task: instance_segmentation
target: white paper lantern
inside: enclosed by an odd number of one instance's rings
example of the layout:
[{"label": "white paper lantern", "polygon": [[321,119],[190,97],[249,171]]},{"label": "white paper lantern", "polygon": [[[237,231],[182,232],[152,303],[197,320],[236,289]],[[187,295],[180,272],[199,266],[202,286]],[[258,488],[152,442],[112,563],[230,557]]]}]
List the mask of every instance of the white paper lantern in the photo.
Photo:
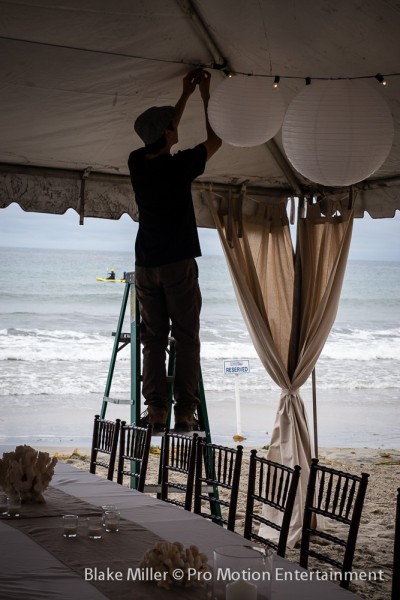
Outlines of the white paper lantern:
[{"label": "white paper lantern", "polygon": [[210,98],[208,110],[209,121],[213,129],[222,140],[234,146],[249,147],[259,145],[274,137],[281,127],[284,114],[284,104],[279,89],[274,89],[269,79],[237,75],[225,80],[214,90]]},{"label": "white paper lantern", "polygon": [[328,81],[314,81],[300,92],[289,106],[284,119],[282,130],[283,145],[288,158],[296,170],[312,181],[328,186],[345,186],[364,180],[377,170],[383,163],[389,154],[393,141],[394,131],[393,120],[387,103],[377,88],[362,80],[332,80]]}]

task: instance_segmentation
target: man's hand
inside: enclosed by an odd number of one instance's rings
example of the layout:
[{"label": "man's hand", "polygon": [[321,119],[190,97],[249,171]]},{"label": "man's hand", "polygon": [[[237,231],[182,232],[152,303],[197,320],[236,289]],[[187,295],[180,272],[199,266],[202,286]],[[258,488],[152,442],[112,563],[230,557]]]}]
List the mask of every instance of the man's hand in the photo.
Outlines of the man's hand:
[{"label": "man's hand", "polygon": [[183,94],[188,96],[193,93],[197,85],[202,77],[203,71],[199,68],[190,71],[183,79]]},{"label": "man's hand", "polygon": [[193,93],[198,84],[200,92],[203,101],[206,127],[207,133],[207,139],[202,143],[205,145],[207,152],[207,161],[220,147],[222,142],[212,129],[208,119],[207,108],[210,95],[210,84],[211,74],[207,71],[200,68],[190,71],[183,79],[183,89],[182,94],[175,107],[175,111],[176,111],[174,120],[177,128],[180,121],[189,96]]},{"label": "man's hand", "polygon": [[175,126],[179,126],[178,125],[180,121],[188,99],[195,89],[197,84],[199,83],[199,78],[203,70],[198,68],[188,72],[186,76],[183,79],[183,90],[181,95],[175,106]]},{"label": "man's hand", "polygon": [[205,71],[201,71],[199,79],[199,88],[203,101],[208,101],[210,96],[209,90],[210,88],[210,83],[211,75],[209,72]]}]

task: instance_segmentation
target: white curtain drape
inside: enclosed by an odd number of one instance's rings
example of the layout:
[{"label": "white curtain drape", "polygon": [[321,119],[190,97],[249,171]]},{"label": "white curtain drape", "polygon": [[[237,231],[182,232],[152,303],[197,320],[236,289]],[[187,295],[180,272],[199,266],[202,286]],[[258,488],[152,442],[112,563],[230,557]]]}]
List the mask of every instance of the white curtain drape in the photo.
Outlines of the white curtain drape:
[{"label": "white curtain drape", "polygon": [[[262,364],[273,380],[282,390],[268,454],[269,459],[291,466],[298,464],[302,467],[299,489],[293,515],[288,545],[293,546],[300,537],[305,497],[312,451],[306,412],[299,390],[311,374],[335,320],[346,266],[352,230],[353,216],[350,210],[334,216],[323,215],[318,204],[308,206],[305,215],[299,219],[296,254],[293,250],[285,204],[260,204],[256,215],[235,220],[238,210],[221,214],[214,204],[211,192],[207,192],[207,200],[220,237],[241,311]],[[261,532],[270,537],[277,535],[274,530]],[[273,518],[277,522],[281,516],[278,512]]]}]

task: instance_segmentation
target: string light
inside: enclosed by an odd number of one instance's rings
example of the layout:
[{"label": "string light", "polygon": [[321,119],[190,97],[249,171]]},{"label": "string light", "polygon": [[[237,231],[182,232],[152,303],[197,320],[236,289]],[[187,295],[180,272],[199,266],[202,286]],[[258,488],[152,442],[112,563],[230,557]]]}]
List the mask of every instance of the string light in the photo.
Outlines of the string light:
[{"label": "string light", "polygon": [[386,87],[388,84],[386,77],[399,77],[400,73],[392,73],[384,75],[380,73],[373,75],[333,77],[310,77],[286,75],[282,77],[277,75],[276,76],[256,73],[247,73],[239,71],[228,71],[227,69],[223,69],[214,63],[210,65],[203,65],[203,68],[207,69],[207,68],[223,70],[224,73],[230,77],[236,75],[240,75],[259,78],[269,78],[273,79],[273,88],[278,88],[282,78],[283,79],[304,80],[306,85],[311,85],[311,80],[320,81],[336,81],[347,80],[345,81],[368,79],[377,79],[380,85]]},{"label": "string light", "polygon": [[[399,77],[400,73],[389,73],[384,75],[380,73],[373,75],[333,77],[310,77],[286,75],[284,76],[275,76],[256,73],[247,73],[235,71],[231,74],[234,74],[264,78],[273,78],[273,87],[278,87],[278,85],[283,79],[300,80],[305,80],[306,85],[311,85],[311,80],[320,81],[333,81],[348,80],[377,79],[380,84],[384,86],[388,85],[387,77]],[[203,68],[209,68],[206,64]]]},{"label": "string light", "polygon": [[[347,81],[367,79],[375,79],[384,87],[388,87],[388,82],[383,74],[379,73],[375,75],[348,77],[312,77],[290,76],[284,76],[283,79],[294,79],[298,80],[303,79],[306,85],[311,85],[312,79],[318,81]],[[275,76],[266,75],[251,73],[245,73],[237,71],[232,72],[226,68],[222,68],[214,63],[213,65],[202,65],[202,68],[208,68],[222,70],[226,76],[231,77],[238,75],[260,78],[273,78],[272,88],[277,89],[281,82],[281,77],[277,75]],[[391,73],[385,77],[393,77],[400,76],[400,73]]]},{"label": "string light", "polygon": [[[9,36],[0,35],[0,40],[7,40],[20,43],[61,48],[67,50],[121,57],[136,60],[145,60],[155,62],[181,65],[194,66],[211,69],[221,70],[226,76],[230,77],[234,75],[252,75],[256,77],[266,78],[270,78],[274,77],[274,88],[276,76],[254,73],[246,73],[237,71],[230,71],[226,59],[222,56],[222,63],[213,62],[199,65],[189,61],[167,58],[154,57],[118,52],[113,52],[97,49],[91,49],[83,47],[32,40],[24,38],[16,38]],[[349,77],[313,77],[314,80],[339,80],[344,79],[348,80],[367,79],[377,79],[382,86],[386,87],[388,84],[386,77],[396,77],[400,76],[400,72],[392,73]],[[291,79],[304,80],[304,76],[285,75],[284,79]],[[308,85],[307,80],[311,78],[305,78]]]},{"label": "string light", "polygon": [[385,87],[387,86],[387,82],[382,74],[378,73],[379,74],[376,74],[375,78],[378,80],[379,84]]}]

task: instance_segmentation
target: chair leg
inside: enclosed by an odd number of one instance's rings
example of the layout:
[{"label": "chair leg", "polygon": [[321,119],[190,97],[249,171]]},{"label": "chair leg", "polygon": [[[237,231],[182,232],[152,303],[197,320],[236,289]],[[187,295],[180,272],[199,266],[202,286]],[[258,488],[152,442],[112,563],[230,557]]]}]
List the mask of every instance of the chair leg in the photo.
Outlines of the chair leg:
[{"label": "chair leg", "polygon": [[121,423],[120,419],[116,419],[116,422],[113,435],[112,445],[109,465],[107,479],[112,481],[114,477],[114,473],[116,458]]},{"label": "chair leg", "polygon": [[95,474],[96,470],[97,449],[98,445],[99,420],[99,415],[95,415],[94,420],[94,424],[92,442],[91,456],[90,465],[90,473]]},{"label": "chair leg", "polygon": [[300,472],[301,468],[297,465],[296,465],[292,474],[285,511],[282,522],[280,535],[278,544],[277,555],[283,558],[285,557],[286,551],[287,541],[289,533],[291,519],[299,480],[300,476]]},{"label": "chair leg", "polygon": [[400,488],[398,488],[397,503],[396,507],[395,528],[394,554],[393,557],[393,570],[392,591],[391,600],[399,600],[400,596]]},{"label": "chair leg", "polygon": [[252,517],[254,509],[254,501],[253,497],[255,489],[256,469],[256,464],[255,459],[257,454],[257,450],[251,450],[250,457],[248,480],[247,500],[246,505],[246,511],[244,527],[244,534],[243,534],[246,539],[251,539],[251,536],[253,519]]},{"label": "chair leg", "polygon": [[122,426],[120,431],[119,454],[118,464],[117,471],[117,483],[121,485],[123,484],[124,457],[125,451],[125,430],[123,426]]},{"label": "chair leg", "polygon": [[143,444],[142,453],[142,461],[140,470],[139,483],[138,481],[137,491],[142,492],[144,491],[149,455],[151,442],[152,428],[150,424],[147,431],[144,434],[144,439],[142,439],[142,446]]},{"label": "chair leg", "polygon": [[315,491],[317,472],[316,468],[318,464],[318,459],[312,459],[306,496],[302,532],[300,555],[300,566],[306,569],[308,568],[308,553],[310,541],[310,535],[309,530],[311,526],[312,515],[312,511],[307,509],[308,506],[312,506]]},{"label": "chair leg", "polygon": [[348,589],[350,582],[346,574],[351,572],[355,549],[361,517],[368,481],[369,474],[362,473],[361,480],[358,490],[349,532],[348,541],[345,552],[343,563],[342,573],[343,575],[340,582],[340,586],[346,589]]},{"label": "chair leg", "polygon": [[234,531],[235,527],[236,515],[238,498],[239,490],[239,485],[243,453],[243,449],[242,446],[237,446],[237,450],[235,463],[234,474],[233,480],[234,484],[231,491],[230,504],[229,508],[228,523],[228,530]]}]

